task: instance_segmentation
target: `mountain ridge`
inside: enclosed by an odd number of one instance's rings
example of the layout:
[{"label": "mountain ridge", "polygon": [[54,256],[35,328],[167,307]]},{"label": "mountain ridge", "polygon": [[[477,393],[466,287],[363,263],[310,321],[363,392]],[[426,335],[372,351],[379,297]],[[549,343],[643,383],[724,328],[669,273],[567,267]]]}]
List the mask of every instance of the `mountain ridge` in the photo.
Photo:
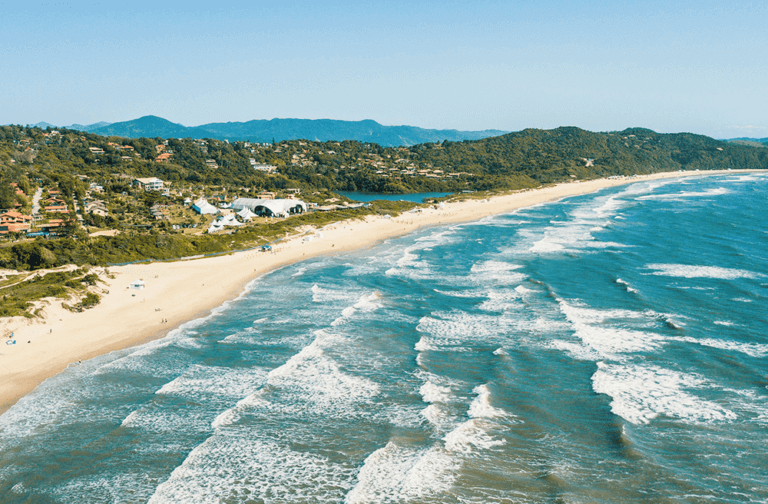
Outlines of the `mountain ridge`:
[{"label": "mountain ridge", "polygon": [[475,140],[509,133],[501,130],[463,131],[452,129],[429,129],[406,125],[394,126],[384,126],[374,120],[349,121],[330,119],[302,119],[288,118],[258,119],[242,122],[233,121],[208,123],[198,126],[185,126],[157,116],[149,115],[134,120],[90,126],[72,125],[71,129],[76,129],[106,136],[119,136],[129,138],[212,138],[220,140],[264,142],[305,139],[315,141],[336,141],[353,140],[376,143],[383,146],[409,146],[427,142]]}]

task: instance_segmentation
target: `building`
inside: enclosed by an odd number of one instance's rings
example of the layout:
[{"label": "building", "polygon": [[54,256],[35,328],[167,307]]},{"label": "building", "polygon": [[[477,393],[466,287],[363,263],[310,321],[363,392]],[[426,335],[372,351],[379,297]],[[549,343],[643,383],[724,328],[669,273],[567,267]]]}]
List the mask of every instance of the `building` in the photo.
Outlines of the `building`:
[{"label": "building", "polygon": [[165,163],[169,162],[173,154],[171,153],[166,152],[157,156],[155,161],[158,162],[165,162]]},{"label": "building", "polygon": [[247,208],[256,215],[270,217],[287,217],[290,215],[303,213],[307,211],[307,206],[304,202],[294,199],[264,199],[238,198],[232,205],[232,209],[236,212],[240,211],[245,208]]},{"label": "building", "polygon": [[27,216],[15,211],[11,211],[0,214],[0,234],[6,234],[10,232],[24,232],[29,231],[32,220],[32,216]]},{"label": "building", "polygon": [[86,204],[85,209],[86,209],[86,213],[94,215],[99,215],[103,217],[107,216],[109,212],[104,202],[100,200],[95,200]]},{"label": "building", "polygon": [[137,178],[133,180],[132,185],[138,188],[146,191],[153,190],[162,190],[164,187],[164,182],[158,178],[152,177],[150,178]]},{"label": "building", "polygon": [[65,201],[54,197],[55,198],[49,198],[43,201],[42,203],[43,211],[51,213],[68,213],[68,209]]}]

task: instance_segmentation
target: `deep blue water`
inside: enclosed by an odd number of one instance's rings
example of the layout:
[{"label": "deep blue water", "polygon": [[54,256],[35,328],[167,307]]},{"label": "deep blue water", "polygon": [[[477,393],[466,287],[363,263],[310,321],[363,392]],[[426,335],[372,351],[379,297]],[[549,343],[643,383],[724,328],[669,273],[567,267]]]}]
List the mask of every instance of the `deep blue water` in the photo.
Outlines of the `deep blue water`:
[{"label": "deep blue water", "polygon": [[0,417],[0,502],[71,503],[112,502],[207,502],[622,503],[767,502],[768,491],[768,176],[735,175],[640,183],[460,225],[430,229],[356,253],[329,256],[286,267],[253,281],[242,296],[156,342],[93,359],[50,379]]},{"label": "deep blue water", "polygon": [[400,194],[373,194],[357,192],[339,191],[338,193],[354,201],[369,202],[377,200],[400,201],[406,201],[418,203],[422,203],[426,199],[440,198],[452,194],[449,192],[430,192],[422,193]]}]

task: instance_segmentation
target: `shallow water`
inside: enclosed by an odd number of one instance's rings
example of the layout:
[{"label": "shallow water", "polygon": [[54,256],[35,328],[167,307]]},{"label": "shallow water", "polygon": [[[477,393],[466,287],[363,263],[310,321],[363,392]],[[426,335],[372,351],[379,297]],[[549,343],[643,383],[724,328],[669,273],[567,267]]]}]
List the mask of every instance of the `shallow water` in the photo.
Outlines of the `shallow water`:
[{"label": "shallow water", "polygon": [[361,252],[325,257],[290,266],[255,280],[242,296],[156,342],[90,360],[49,380],[0,417],[0,502],[351,502],[477,503],[496,502],[765,502],[768,498],[768,313],[768,176],[743,175],[638,183],[467,224],[426,230]]}]

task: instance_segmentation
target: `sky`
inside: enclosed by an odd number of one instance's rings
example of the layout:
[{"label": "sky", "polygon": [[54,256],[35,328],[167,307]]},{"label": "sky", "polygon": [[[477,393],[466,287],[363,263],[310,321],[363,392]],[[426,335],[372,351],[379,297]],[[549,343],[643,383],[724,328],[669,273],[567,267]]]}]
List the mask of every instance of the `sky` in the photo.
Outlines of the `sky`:
[{"label": "sky", "polygon": [[189,126],[218,122],[281,118],[373,119],[383,124],[462,130],[546,128],[576,126],[592,131],[612,131],[644,126],[659,132],[693,132],[720,138],[768,136],[768,2],[723,1],[485,1],[326,1],[234,2],[230,1],[16,2],[0,1],[0,124],[32,124],[43,121],[56,125],[125,121],[152,114]]}]

